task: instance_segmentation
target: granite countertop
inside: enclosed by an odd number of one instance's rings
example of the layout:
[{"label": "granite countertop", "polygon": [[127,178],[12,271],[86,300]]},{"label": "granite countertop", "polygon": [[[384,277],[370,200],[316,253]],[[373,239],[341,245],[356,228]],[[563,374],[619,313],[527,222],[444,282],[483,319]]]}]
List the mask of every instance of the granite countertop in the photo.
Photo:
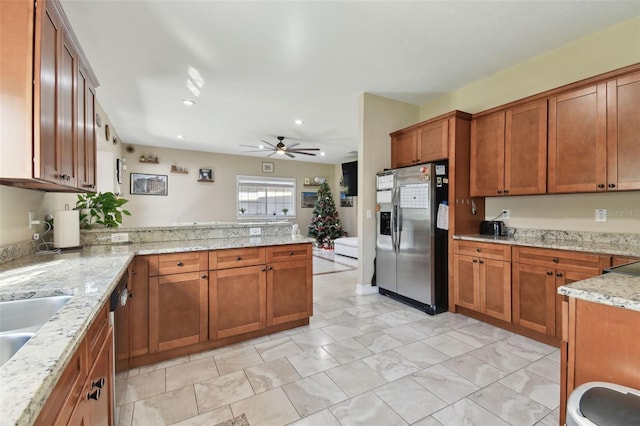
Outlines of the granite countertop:
[{"label": "granite countertop", "polygon": [[617,243],[611,243],[591,241],[560,240],[556,239],[544,239],[532,237],[506,236],[498,236],[474,234],[468,235],[455,235],[453,239],[462,240],[503,244],[518,246],[527,246],[541,248],[567,250],[582,252],[626,256],[640,256],[640,246],[636,245],[629,245]]},{"label": "granite countertop", "polygon": [[55,314],[15,356],[0,368],[0,405],[2,411],[0,425],[28,425],[33,423],[43,405],[101,307],[106,303],[118,280],[126,273],[127,267],[135,255],[157,254],[245,247],[308,243],[315,241],[305,236],[283,236],[228,238],[134,244],[93,246],[60,254],[36,255],[28,256],[0,265],[0,301],[44,297],[56,295],[72,295],[71,299]]},{"label": "granite countertop", "polygon": [[640,276],[636,276],[617,273],[609,273],[573,283],[569,285],[558,287],[559,294],[589,301],[632,310],[640,311]]}]

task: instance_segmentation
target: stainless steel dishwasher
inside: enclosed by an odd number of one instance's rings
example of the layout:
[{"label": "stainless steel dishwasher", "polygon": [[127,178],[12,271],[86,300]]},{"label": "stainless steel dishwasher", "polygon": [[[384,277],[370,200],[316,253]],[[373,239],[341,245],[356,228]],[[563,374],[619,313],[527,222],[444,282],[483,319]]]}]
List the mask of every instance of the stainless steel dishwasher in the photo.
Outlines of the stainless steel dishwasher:
[{"label": "stainless steel dishwasher", "polygon": [[[110,300],[111,322],[114,328],[113,336],[114,348],[113,353],[114,373],[129,370],[130,348],[130,305],[128,301],[130,294],[128,290],[128,277],[126,272],[121,278],[112,293]],[[114,399],[113,404],[114,409],[117,401],[116,396],[116,390],[115,373],[112,379],[112,386]]]}]

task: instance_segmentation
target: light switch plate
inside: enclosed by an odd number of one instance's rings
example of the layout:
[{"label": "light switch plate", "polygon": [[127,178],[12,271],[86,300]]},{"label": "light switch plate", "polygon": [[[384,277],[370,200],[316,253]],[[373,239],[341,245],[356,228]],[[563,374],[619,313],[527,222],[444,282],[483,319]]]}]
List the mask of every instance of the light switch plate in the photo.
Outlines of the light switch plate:
[{"label": "light switch plate", "polygon": [[501,218],[505,220],[509,220],[510,218],[510,209],[502,209],[502,213]]},{"label": "light switch plate", "polygon": [[607,221],[607,210],[605,209],[595,209],[595,222],[602,223],[608,222]]}]

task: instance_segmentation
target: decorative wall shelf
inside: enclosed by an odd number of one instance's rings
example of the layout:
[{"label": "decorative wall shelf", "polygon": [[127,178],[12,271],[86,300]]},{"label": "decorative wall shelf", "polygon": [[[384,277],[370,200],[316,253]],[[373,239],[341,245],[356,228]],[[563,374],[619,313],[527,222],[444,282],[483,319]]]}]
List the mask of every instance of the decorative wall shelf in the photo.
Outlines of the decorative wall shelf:
[{"label": "decorative wall shelf", "polygon": [[159,164],[159,160],[158,157],[154,157],[150,156],[148,157],[141,157],[139,160],[140,163],[144,163]]},{"label": "decorative wall shelf", "polygon": [[305,184],[302,186],[307,187],[320,187],[320,184],[312,183],[308,184]]},{"label": "decorative wall shelf", "polygon": [[172,164],[170,172],[172,173],[179,174],[189,174],[189,173],[188,169],[173,165]]}]

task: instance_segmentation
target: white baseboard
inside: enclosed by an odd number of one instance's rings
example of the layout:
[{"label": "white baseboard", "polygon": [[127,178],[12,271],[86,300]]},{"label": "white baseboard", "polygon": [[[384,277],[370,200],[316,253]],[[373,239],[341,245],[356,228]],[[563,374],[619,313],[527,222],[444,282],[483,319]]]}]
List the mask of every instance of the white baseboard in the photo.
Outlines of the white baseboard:
[{"label": "white baseboard", "polygon": [[356,287],[356,294],[363,295],[377,294],[379,291],[377,286],[372,286],[368,284],[365,285],[361,284],[357,284]]}]

